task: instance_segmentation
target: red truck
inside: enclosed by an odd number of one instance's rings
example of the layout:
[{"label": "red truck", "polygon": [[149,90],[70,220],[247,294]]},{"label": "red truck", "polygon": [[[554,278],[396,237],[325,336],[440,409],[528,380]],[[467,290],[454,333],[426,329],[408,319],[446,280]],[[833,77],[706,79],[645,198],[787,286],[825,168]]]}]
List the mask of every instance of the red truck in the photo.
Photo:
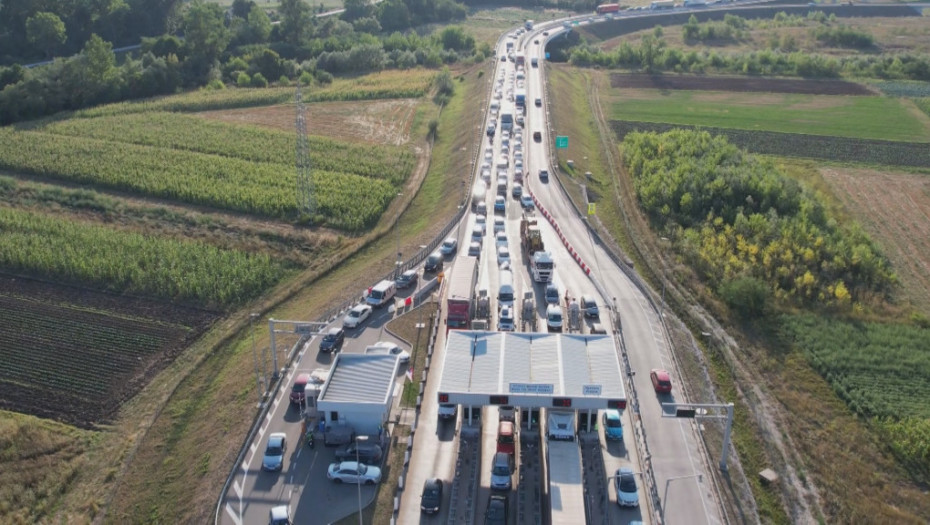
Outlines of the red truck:
[{"label": "red truck", "polygon": [[476,257],[466,256],[458,256],[455,261],[450,275],[448,279],[448,288],[446,297],[447,311],[447,325],[451,328],[460,328],[469,329],[474,300],[474,296],[478,273],[478,265]]},{"label": "red truck", "polygon": [[610,4],[604,4],[597,6],[596,11],[597,14],[600,15],[613,12],[618,12],[620,9],[620,5],[615,3]]}]

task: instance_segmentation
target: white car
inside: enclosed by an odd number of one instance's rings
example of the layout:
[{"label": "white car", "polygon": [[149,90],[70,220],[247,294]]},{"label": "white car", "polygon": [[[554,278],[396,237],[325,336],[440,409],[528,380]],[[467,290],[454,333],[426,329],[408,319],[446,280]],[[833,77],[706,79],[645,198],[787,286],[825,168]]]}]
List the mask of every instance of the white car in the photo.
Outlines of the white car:
[{"label": "white car", "polygon": [[500,217],[495,217],[494,221],[493,228],[494,233],[501,232],[505,230],[505,222],[504,218]]},{"label": "white car", "polygon": [[447,256],[453,255],[457,250],[457,239],[450,237],[444,240],[439,250],[442,255]]},{"label": "white car", "polygon": [[481,227],[482,231],[482,236],[485,231],[486,233],[487,221],[487,217],[484,215],[476,215],[475,218],[475,225]]},{"label": "white car", "polygon": [[381,482],[381,472],[380,468],[359,463],[352,461],[346,461],[339,463],[332,463],[329,467],[327,473],[327,478],[338,483],[352,483],[375,484]]},{"label": "white car", "polygon": [[410,353],[404,350],[394,343],[389,341],[380,341],[370,346],[366,349],[366,353],[384,353],[392,355],[400,355],[400,363],[404,364],[409,362],[410,358]]},{"label": "white car", "polygon": [[372,312],[372,306],[365,304],[359,304],[352,308],[345,317],[343,321],[343,328],[356,328],[370,316]]},{"label": "white car", "polygon": [[502,246],[507,246],[508,244],[507,236],[505,230],[495,232],[495,246],[501,247]]},{"label": "white car", "polygon": [[498,330],[501,331],[514,331],[515,328],[513,315],[511,307],[503,307],[500,312]]},{"label": "white car", "polygon": [[510,262],[510,254],[508,246],[499,246],[498,249],[497,262],[498,260],[498,266],[502,266],[506,264],[509,266]]},{"label": "white car", "polygon": [[638,506],[638,490],[636,485],[634,473],[632,469],[628,467],[618,468],[615,474],[614,479],[617,495],[617,502],[620,507],[634,507]]}]

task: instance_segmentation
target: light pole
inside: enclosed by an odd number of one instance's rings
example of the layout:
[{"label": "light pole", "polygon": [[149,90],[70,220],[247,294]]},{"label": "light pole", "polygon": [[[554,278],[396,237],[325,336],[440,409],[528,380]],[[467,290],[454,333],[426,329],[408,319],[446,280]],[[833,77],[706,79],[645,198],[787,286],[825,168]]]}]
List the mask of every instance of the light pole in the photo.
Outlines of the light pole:
[{"label": "light pole", "polygon": [[263,397],[262,385],[262,381],[259,374],[258,365],[258,361],[255,343],[254,330],[254,320],[260,315],[256,313],[250,313],[250,320],[251,342],[255,372],[256,376],[258,397],[259,397],[258,404],[261,405]]},{"label": "light pole", "polygon": [[698,482],[702,482],[703,478],[703,473],[698,473],[694,474],[680,476],[669,478],[666,481],[664,492],[662,500],[663,504],[663,512],[664,514],[665,509],[664,507],[667,507],[666,499],[669,485],[671,481],[685,479],[693,478],[697,478]]},{"label": "light pole", "polygon": [[358,474],[357,482],[358,494],[359,525],[363,525],[361,494],[361,480],[359,447],[360,442],[365,442],[368,440],[368,436],[356,436],[355,440],[356,450],[356,467]]},{"label": "light pole", "polygon": [[[398,211],[398,215],[395,221],[394,226],[396,241],[397,248],[397,252],[395,267],[395,281],[400,275],[400,269],[402,262],[402,254],[400,250],[400,235],[398,225],[400,218],[400,211]],[[398,193],[397,196],[399,198],[403,196],[403,193]]]}]

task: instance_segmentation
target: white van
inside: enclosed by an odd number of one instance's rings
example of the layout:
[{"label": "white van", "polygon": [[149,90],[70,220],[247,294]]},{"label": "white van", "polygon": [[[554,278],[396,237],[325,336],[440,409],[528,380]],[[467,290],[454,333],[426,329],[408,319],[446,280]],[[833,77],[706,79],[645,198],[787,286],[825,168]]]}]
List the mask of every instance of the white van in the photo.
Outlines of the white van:
[{"label": "white van", "polygon": [[507,306],[512,308],[514,304],[514,298],[515,296],[513,282],[513,273],[509,270],[502,270],[500,273],[500,284],[498,298],[499,307]]},{"label": "white van", "polygon": [[396,291],[396,285],[394,281],[387,280],[383,280],[373,287],[370,291],[366,300],[367,304],[376,307],[382,306],[394,298]]}]

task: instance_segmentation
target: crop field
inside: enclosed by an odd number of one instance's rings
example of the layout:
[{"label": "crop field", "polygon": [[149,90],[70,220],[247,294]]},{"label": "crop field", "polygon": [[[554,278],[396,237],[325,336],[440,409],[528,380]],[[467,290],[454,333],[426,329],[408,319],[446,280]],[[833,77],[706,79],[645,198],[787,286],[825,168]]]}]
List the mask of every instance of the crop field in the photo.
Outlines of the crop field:
[{"label": "crop field", "polygon": [[102,225],[78,222],[32,212],[0,208],[0,264],[5,271],[76,284],[83,284],[118,293],[128,293],[160,298],[185,304],[218,309],[228,309],[252,299],[287,275],[289,269],[267,254],[251,254],[239,251],[223,250],[207,244],[118,231]]},{"label": "crop field", "polygon": [[613,99],[611,114],[613,119],[752,130],[882,140],[924,142],[930,141],[930,120],[898,99],[860,96],[830,96],[795,94],[715,92],[674,90],[629,89],[618,92]]},{"label": "crop field", "polygon": [[752,77],[738,77],[717,75],[709,76],[679,75],[656,75],[625,73],[610,74],[611,87],[619,89],[653,89],[731,92],[782,93],[818,95],[875,95],[872,91],[860,84],[841,80],[818,80]]},{"label": "crop field", "polygon": [[866,229],[873,239],[879,240],[885,254],[889,257],[902,284],[900,291],[909,301],[925,312],[930,313],[930,180],[927,175],[860,169],[825,167],[819,171],[834,194]]},{"label": "crop field", "polygon": [[[0,168],[14,172],[86,184],[187,203],[281,219],[296,218],[298,210],[295,196],[296,170],[282,164],[262,163],[180,150],[34,132],[16,132],[0,128]],[[359,230],[375,223],[396,193],[396,186],[389,181],[351,174],[314,170],[311,174],[316,185],[319,217],[324,224],[347,230]]]},{"label": "crop field", "polygon": [[6,328],[0,332],[0,408],[61,420],[85,428],[109,421],[120,405],[140,388],[210,324],[216,316],[209,312],[141,299],[128,298],[21,279],[0,277],[0,315]]},{"label": "crop field", "polygon": [[[920,167],[930,166],[930,146],[926,143],[846,138],[842,137],[734,129],[699,126],[702,130],[706,130],[712,134],[726,136],[729,142],[754,153],[793,157],[815,158],[841,162],[845,162]],[[646,131],[663,132],[677,128],[685,128],[692,129],[698,126],[685,126],[666,123],[626,121],[614,120],[610,124],[620,141],[629,133],[635,131]]]},{"label": "crop field", "polygon": [[[308,132],[315,136],[347,141],[400,146],[409,142],[412,122],[418,101],[414,99],[389,99],[370,101],[314,103],[306,106]],[[293,105],[278,105],[266,107],[245,108],[199,113],[201,117],[232,123],[241,123],[273,128],[288,132],[292,138],[295,131],[295,110]],[[315,148],[311,142],[311,156]]]},{"label": "crop field", "polygon": [[[237,124],[204,119],[194,115],[177,113],[157,112],[103,117],[91,119],[74,119],[52,123],[37,130],[49,133],[102,140],[113,143],[126,143],[167,149],[188,151],[256,162],[279,164],[282,171],[294,170],[296,137],[294,127],[294,106],[274,106],[246,111],[252,114],[274,113],[280,108],[290,115],[291,131],[269,129],[241,123]],[[315,169],[337,173],[341,172],[387,180],[396,185],[402,183],[413,168],[415,161],[413,154],[407,148],[366,144],[362,145],[343,142],[329,138],[324,132],[310,137],[311,162]],[[153,155],[162,155],[159,151],[153,149]]]},{"label": "crop field", "polygon": [[[295,87],[273,87],[271,88],[208,90],[204,89],[192,92],[140,101],[132,101],[107,105],[78,111],[75,116],[81,118],[90,118],[108,115],[157,111],[192,112],[248,107],[266,106],[294,101]],[[349,101],[422,97],[427,92],[435,75],[433,71],[417,69],[406,71],[387,71],[346,79],[336,79],[331,83],[324,86],[310,86],[301,89],[304,102]]]}]

